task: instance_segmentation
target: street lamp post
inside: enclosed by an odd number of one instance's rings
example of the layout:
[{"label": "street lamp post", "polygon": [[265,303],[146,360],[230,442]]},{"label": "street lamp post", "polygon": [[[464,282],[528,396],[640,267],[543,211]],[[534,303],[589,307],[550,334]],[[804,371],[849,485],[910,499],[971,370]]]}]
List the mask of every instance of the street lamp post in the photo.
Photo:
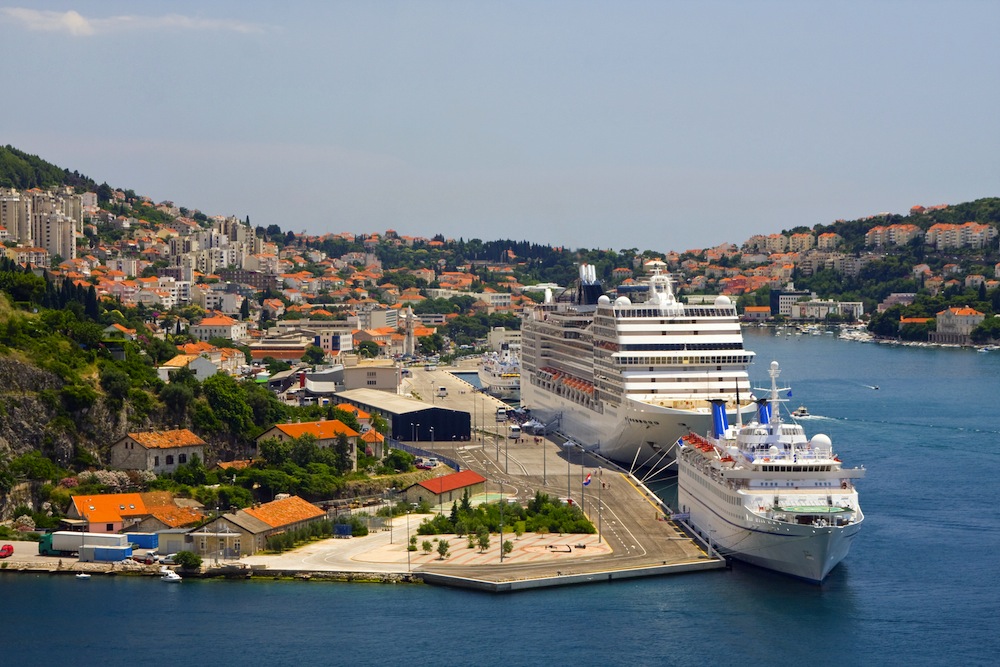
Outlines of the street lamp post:
[{"label": "street lamp post", "polygon": [[434,429],[435,428],[431,427],[429,428],[430,434],[431,448],[433,451],[434,445]]},{"label": "street lamp post", "polygon": [[499,540],[500,546],[500,562],[502,563],[504,559],[503,532],[503,516],[504,506],[506,503],[501,491],[500,498],[500,526],[499,524],[500,532]]},{"label": "street lamp post", "polygon": [[409,528],[409,521],[408,519],[410,511],[407,508],[406,515],[406,521],[407,539],[405,547],[407,552],[407,563],[408,573],[410,570],[410,551]]},{"label": "street lamp post", "polygon": [[567,502],[571,501],[571,473],[570,462],[571,448],[573,444],[571,440],[564,443],[567,463]]},{"label": "street lamp post", "polygon": [[602,500],[601,500],[603,485],[604,487],[603,478],[603,469],[600,465],[598,468],[599,483],[598,492],[598,532],[599,544],[601,541],[602,509]]}]

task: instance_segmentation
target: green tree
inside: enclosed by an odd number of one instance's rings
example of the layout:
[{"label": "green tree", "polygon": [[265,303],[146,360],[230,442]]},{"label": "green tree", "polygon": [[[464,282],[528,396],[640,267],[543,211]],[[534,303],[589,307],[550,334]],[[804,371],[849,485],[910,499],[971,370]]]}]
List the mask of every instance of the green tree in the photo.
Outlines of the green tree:
[{"label": "green tree", "polygon": [[448,541],[444,539],[440,539],[438,543],[437,550],[440,560],[446,559],[449,553],[449,549],[450,549]]},{"label": "green tree", "polygon": [[290,459],[291,447],[289,442],[280,440],[272,437],[261,441],[258,446],[258,456],[270,467],[281,467]]},{"label": "green tree", "polygon": [[504,556],[507,556],[513,551],[514,545],[510,540],[505,540],[502,545],[502,551]]},{"label": "green tree", "polygon": [[358,346],[358,354],[363,358],[374,358],[379,356],[379,346],[373,341],[361,341]]},{"label": "green tree", "polygon": [[350,456],[350,443],[345,433],[338,433],[334,447],[336,467],[341,474],[353,471],[353,463]]},{"label": "green tree", "polygon": [[130,379],[127,373],[117,364],[103,364],[100,370],[99,381],[101,386],[105,393],[110,405],[116,409],[120,409],[123,403],[124,399],[128,396],[130,388]]},{"label": "green tree", "polygon": [[182,569],[189,570],[199,569],[202,564],[202,557],[195,553],[190,551],[180,551],[174,556],[174,560]]},{"label": "green tree", "polygon": [[206,379],[202,384],[202,390],[213,412],[218,419],[225,424],[229,431],[234,437],[251,438],[261,430],[253,423],[253,415],[236,380],[226,374],[216,374]]},{"label": "green tree", "polygon": [[481,553],[489,549],[490,545],[490,537],[489,533],[484,530],[477,535],[477,545]]},{"label": "green tree", "polygon": [[309,345],[306,350],[302,358],[302,361],[311,365],[320,365],[324,363],[326,356],[326,354],[322,348],[314,345]]}]

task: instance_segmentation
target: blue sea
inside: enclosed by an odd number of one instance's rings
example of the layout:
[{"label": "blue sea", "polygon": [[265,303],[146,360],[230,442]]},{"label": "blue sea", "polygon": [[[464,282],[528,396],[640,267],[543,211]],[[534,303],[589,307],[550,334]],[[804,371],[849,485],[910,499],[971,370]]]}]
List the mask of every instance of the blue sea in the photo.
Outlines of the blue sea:
[{"label": "blue sea", "polygon": [[791,408],[803,403],[816,416],[804,421],[807,433],[827,432],[846,465],[864,464],[869,474],[859,484],[866,523],[849,556],[820,587],[736,563],[730,570],[496,596],[427,586],[273,582],[187,581],[176,587],[145,579],[95,577],[88,581],[48,576],[0,575],[4,616],[0,624],[0,659],[4,665],[203,665],[797,665],[993,665],[1000,646],[1000,512],[992,494],[998,492],[1000,352],[900,347],[840,341],[834,336],[775,336],[770,329],[747,329],[747,345],[759,354],[751,372],[756,385],[766,386],[768,362],[778,359],[783,370],[781,380],[792,387]]}]

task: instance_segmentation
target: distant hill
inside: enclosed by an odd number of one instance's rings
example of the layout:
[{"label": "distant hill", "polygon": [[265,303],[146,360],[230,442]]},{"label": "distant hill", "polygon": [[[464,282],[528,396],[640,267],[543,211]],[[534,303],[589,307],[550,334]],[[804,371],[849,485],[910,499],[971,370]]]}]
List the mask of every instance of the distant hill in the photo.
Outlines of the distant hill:
[{"label": "distant hill", "polygon": [[99,187],[94,180],[76,171],[72,172],[47,162],[35,155],[31,155],[7,145],[0,148],[0,187],[12,187],[19,190],[25,190],[36,187],[44,188],[61,185],[67,185],[76,189],[94,191]]}]

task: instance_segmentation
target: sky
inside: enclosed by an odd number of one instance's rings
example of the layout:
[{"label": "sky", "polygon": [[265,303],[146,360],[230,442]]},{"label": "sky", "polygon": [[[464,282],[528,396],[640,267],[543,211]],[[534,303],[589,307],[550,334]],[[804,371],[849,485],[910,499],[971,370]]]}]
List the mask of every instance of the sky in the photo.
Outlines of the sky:
[{"label": "sky", "polygon": [[0,141],[110,185],[214,215],[249,216],[252,224],[311,234],[396,231],[402,235],[523,240],[570,247],[680,251],[885,212],[906,214],[912,205],[952,204],[1000,195],[1000,39],[1000,1],[900,1],[517,1],[195,1],[149,2],[24,0],[0,7],[0,61],[6,64],[0,119]]}]

